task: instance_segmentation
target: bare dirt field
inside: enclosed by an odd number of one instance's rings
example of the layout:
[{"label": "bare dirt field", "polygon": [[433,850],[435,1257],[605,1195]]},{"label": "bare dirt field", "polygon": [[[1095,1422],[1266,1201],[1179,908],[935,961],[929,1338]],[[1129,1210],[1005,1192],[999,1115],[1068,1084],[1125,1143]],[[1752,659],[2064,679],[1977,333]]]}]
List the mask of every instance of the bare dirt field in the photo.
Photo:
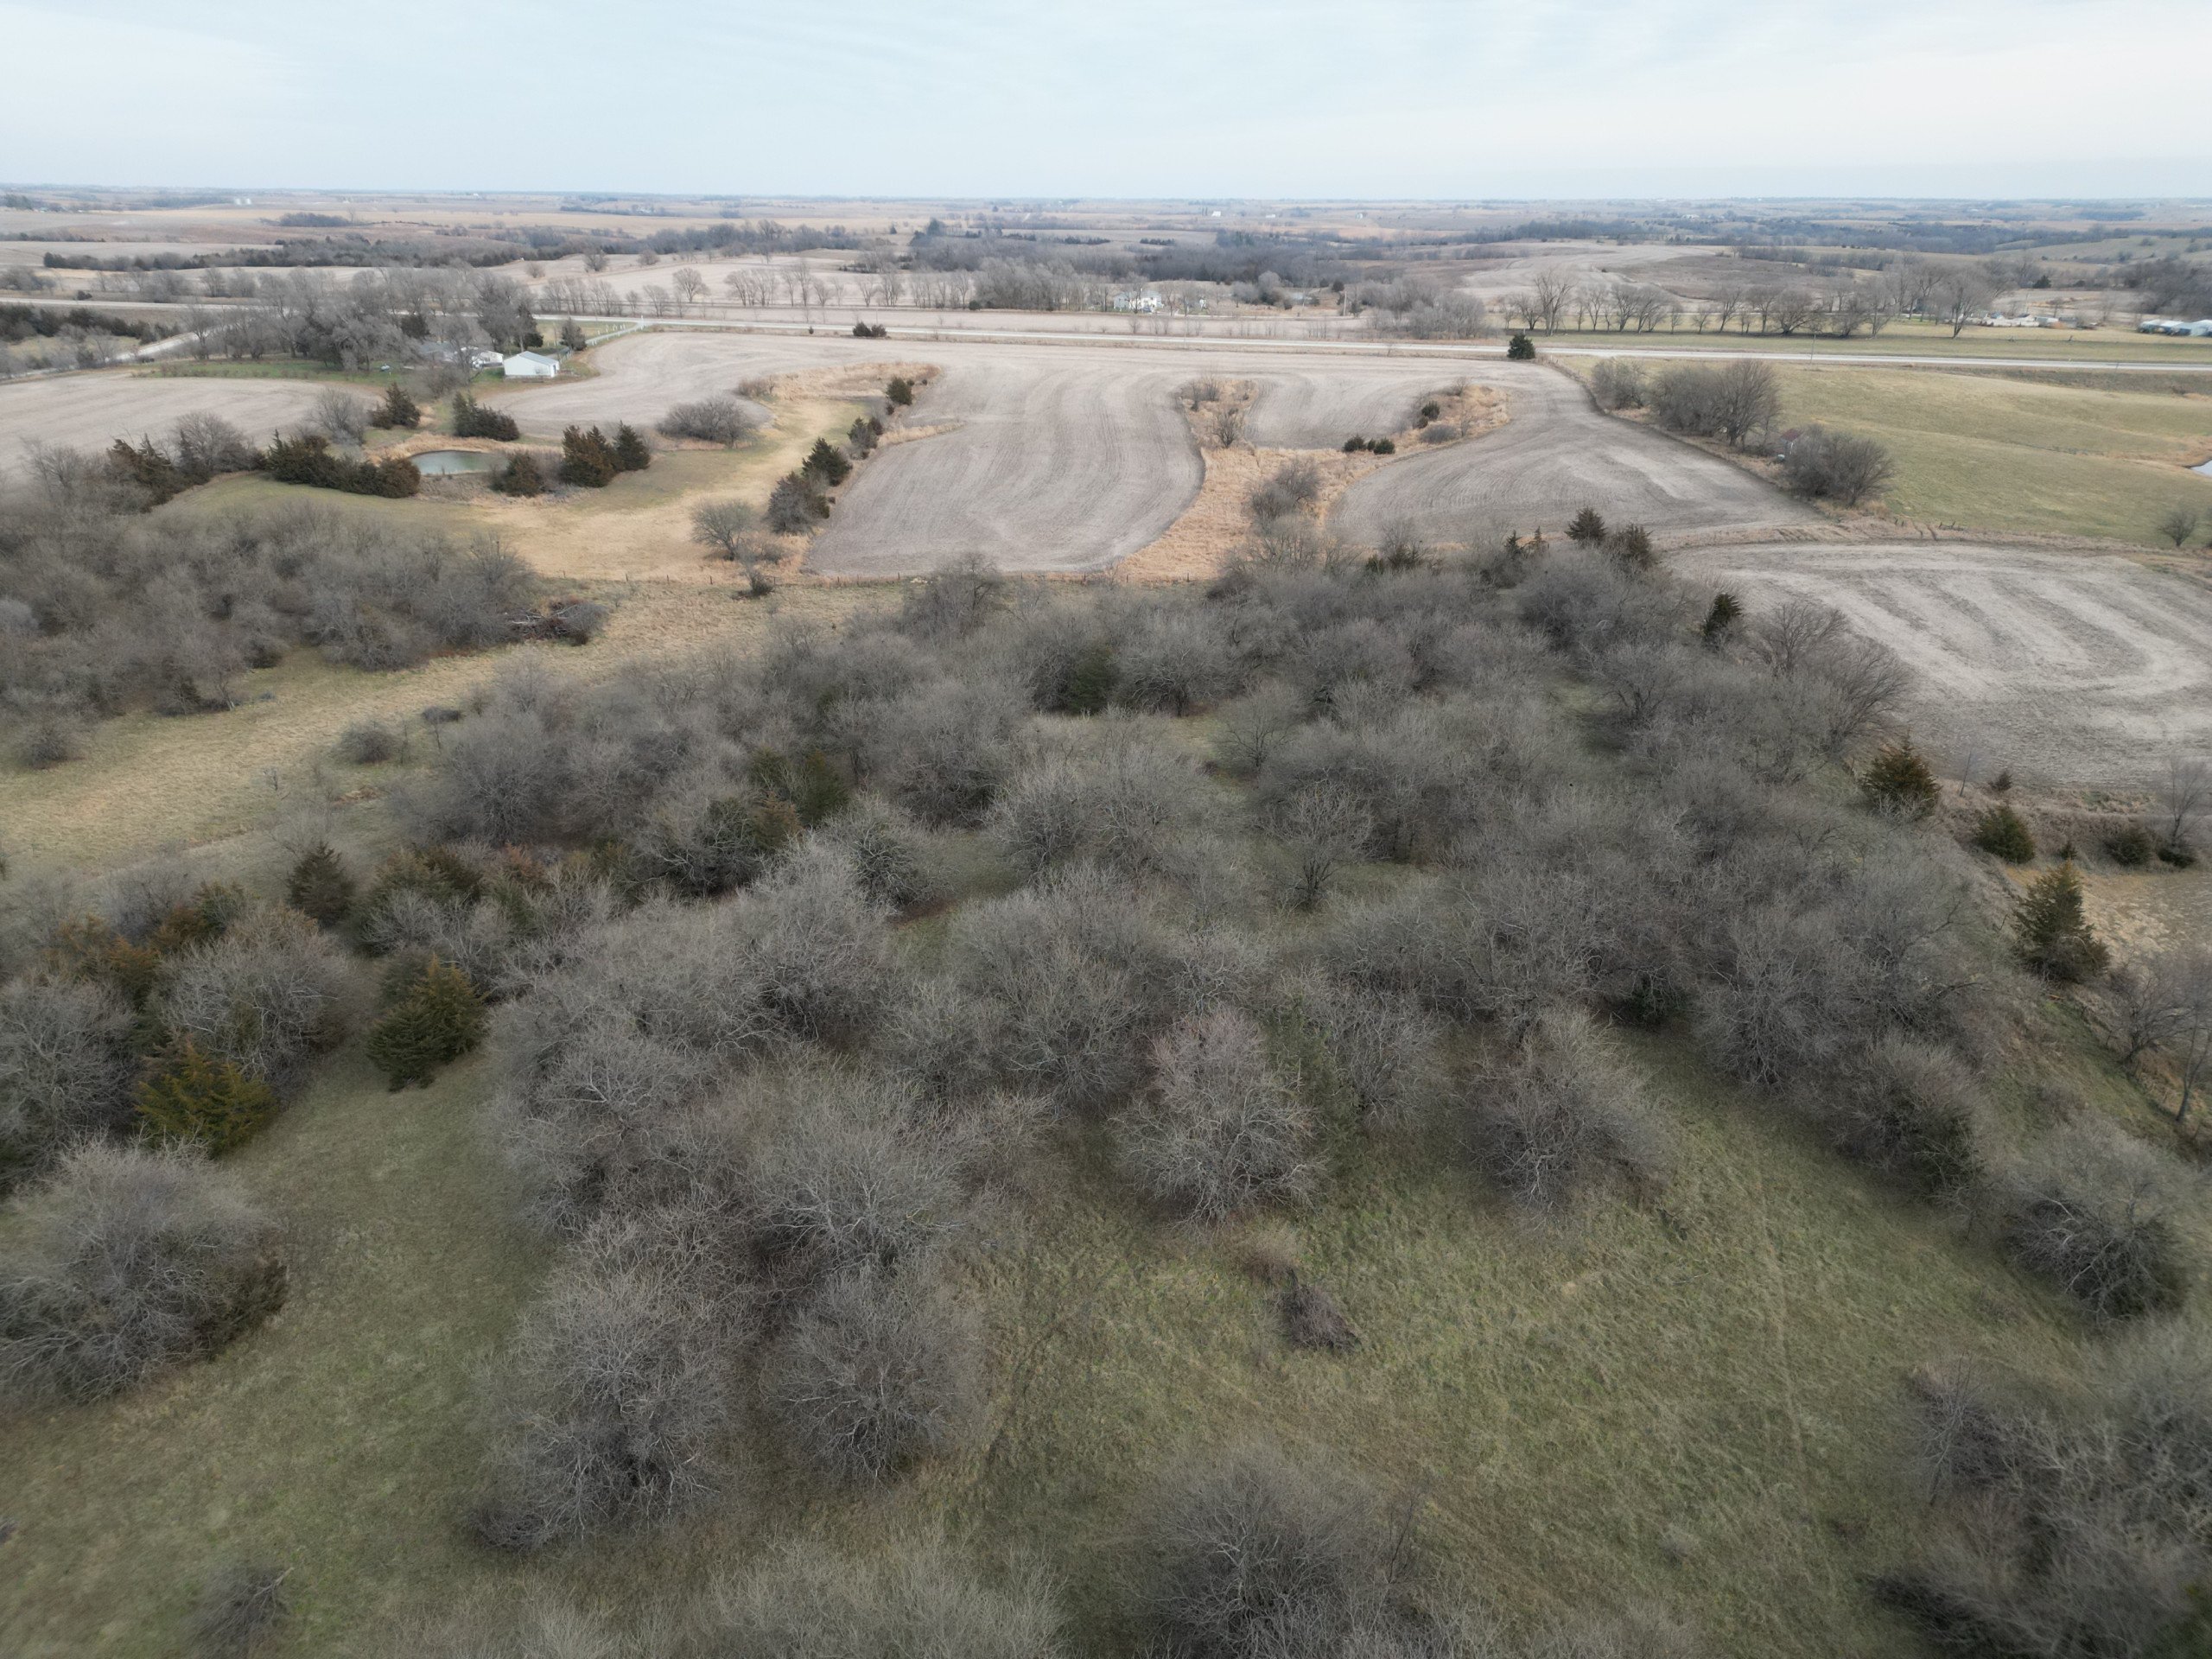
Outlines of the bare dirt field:
[{"label": "bare dirt field", "polygon": [[304,416],[323,387],[307,381],[204,378],[163,378],[124,372],[100,372],[0,383],[0,478],[20,476],[28,470],[28,450],[33,445],[104,451],[117,437],[165,436],[178,417],[197,412],[214,413],[233,423],[252,441],[265,441],[270,431]]},{"label": "bare dirt field", "polygon": [[887,353],[873,342],[779,339],[774,336],[650,331],[620,337],[586,354],[597,373],[590,378],[498,387],[485,393],[486,401],[499,404],[532,434],[556,435],[569,423],[610,424],[625,421],[648,429],[674,404],[733,392],[739,382],[756,376],[827,363],[884,359]]},{"label": "bare dirt field", "polygon": [[934,569],[973,552],[1009,570],[1090,570],[1136,552],[1165,531],[1197,493],[1203,474],[1198,452],[1175,400],[1175,389],[1191,376],[1182,364],[1147,353],[1100,354],[1048,349],[1039,353],[966,353],[953,359],[927,395],[925,418],[954,429],[886,449],[843,491],[835,515],[808,556],[810,570],[839,575],[887,575]]},{"label": "bare dirt field", "polygon": [[1452,365],[1353,360],[1285,367],[1254,377],[1260,388],[1245,435],[1255,447],[1287,449],[1338,448],[1348,436],[1391,434],[1413,425],[1419,405],[1426,399],[1444,395],[1469,377],[1451,372]]},{"label": "bare dirt field", "polygon": [[1955,766],[1974,756],[1985,773],[2008,767],[2018,778],[2049,785],[2126,789],[2156,781],[2171,753],[2212,751],[2212,582],[2122,556],[1942,543],[1751,545],[1688,550],[1669,556],[1669,565],[1688,582],[1732,590],[1753,610],[1788,594],[1834,605],[1856,628],[1895,649],[1916,673],[1916,689],[1907,713],[1916,738]]},{"label": "bare dirt field", "polygon": [[1818,524],[1820,517],[1738,467],[1655,432],[1611,419],[1595,409],[1580,386],[1563,373],[1541,365],[1484,365],[1481,378],[1506,391],[1509,423],[1502,430],[1467,443],[1405,458],[1360,481],[1345,493],[1332,521],[1350,539],[1371,543],[1394,521],[1409,521],[1424,538],[1441,543],[1465,540],[1471,529],[1561,527],[1582,505],[1593,505],[1611,521],[1638,523],[1656,532]]}]

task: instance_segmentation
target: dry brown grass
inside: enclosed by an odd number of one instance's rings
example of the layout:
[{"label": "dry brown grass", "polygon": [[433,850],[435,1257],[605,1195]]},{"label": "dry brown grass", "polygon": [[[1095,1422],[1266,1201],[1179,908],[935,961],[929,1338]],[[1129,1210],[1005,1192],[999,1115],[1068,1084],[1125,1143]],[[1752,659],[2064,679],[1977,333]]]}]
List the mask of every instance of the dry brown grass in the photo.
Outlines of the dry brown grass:
[{"label": "dry brown grass", "polygon": [[[1205,474],[1196,498],[1162,537],[1110,569],[1115,579],[1134,582],[1193,582],[1217,575],[1249,539],[1252,522],[1246,501],[1254,489],[1283,467],[1302,460],[1313,462],[1323,484],[1316,511],[1324,521],[1339,496],[1357,480],[1421,447],[1411,429],[1395,435],[1397,456],[1326,450],[1260,449],[1242,442],[1227,448],[1206,448],[1204,440],[1217,404],[1185,412],[1201,443]],[[1463,443],[1503,426],[1507,419],[1503,397],[1490,387],[1464,386],[1437,399],[1444,409],[1440,419],[1461,425]],[[1225,401],[1248,407],[1256,392],[1253,382],[1237,381],[1224,385]]]}]

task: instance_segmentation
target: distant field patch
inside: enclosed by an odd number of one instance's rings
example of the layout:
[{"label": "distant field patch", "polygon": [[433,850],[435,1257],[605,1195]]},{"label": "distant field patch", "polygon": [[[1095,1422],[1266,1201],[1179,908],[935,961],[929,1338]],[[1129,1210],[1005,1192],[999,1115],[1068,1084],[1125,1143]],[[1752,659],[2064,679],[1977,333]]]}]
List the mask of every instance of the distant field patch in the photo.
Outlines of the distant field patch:
[{"label": "distant field patch", "polygon": [[2200,395],[2136,387],[2114,376],[2100,385],[2048,385],[2031,378],[1916,371],[1780,366],[1784,427],[1818,423],[1875,437],[1890,447],[1897,467],[1886,505],[1902,518],[2001,531],[2085,535],[2152,545],[2159,520],[2177,505],[2190,505],[2212,516],[2212,480],[2190,474],[2189,467],[2212,456],[2212,383]]}]

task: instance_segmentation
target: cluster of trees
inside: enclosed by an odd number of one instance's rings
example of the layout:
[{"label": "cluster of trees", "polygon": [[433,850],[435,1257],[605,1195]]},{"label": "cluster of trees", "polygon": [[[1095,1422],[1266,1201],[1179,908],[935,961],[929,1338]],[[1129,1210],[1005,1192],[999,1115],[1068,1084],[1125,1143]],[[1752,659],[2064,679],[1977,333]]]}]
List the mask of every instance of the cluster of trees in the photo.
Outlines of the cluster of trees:
[{"label": "cluster of trees", "polygon": [[1955,336],[2012,283],[2010,274],[1967,260],[1935,262],[1914,257],[1889,261],[1876,276],[1862,280],[1847,274],[1818,280],[1724,276],[1704,299],[1688,302],[1656,285],[1614,279],[1582,281],[1563,267],[1538,270],[1529,289],[1506,301],[1505,310],[1522,328],[1556,332],[1567,327],[1635,333],[1690,326],[1697,330],[1780,334],[1826,334],[1840,338],[1878,332],[1898,317],[1917,317],[1945,324]]},{"label": "cluster of trees", "polygon": [[319,432],[275,439],[259,457],[259,467],[275,480],[368,495],[398,498],[418,494],[421,486],[421,470],[406,457],[354,458],[333,449],[327,438]]},{"label": "cluster of trees", "polygon": [[392,266],[363,270],[343,281],[307,270],[264,274],[252,281],[251,297],[238,304],[192,309],[186,323],[196,355],[255,360],[272,356],[306,358],[349,370],[416,359],[425,341],[444,348],[429,367],[466,383],[466,350],[490,346],[509,353],[537,341],[528,289],[514,278],[499,274],[432,266]]},{"label": "cluster of trees", "polygon": [[[280,913],[188,890],[64,929],[0,999],[0,1130],[25,1173],[27,1253],[0,1278],[0,1368],[22,1385],[99,1392],[246,1329],[271,1296],[267,1233],[207,1163],[111,1144],[138,1116],[213,1146],[251,1130],[327,1037],[344,938],[389,964],[371,1052],[395,1086],[418,1080],[490,1029],[501,1077],[499,1129],[556,1262],[498,1366],[477,1533],[516,1550],[668,1520],[722,1490],[734,1435],[753,1426],[824,1485],[867,1491],[976,1443],[991,1375],[974,1286],[1012,1194],[1095,1171],[1165,1224],[1205,1225],[1320,1202],[1361,1147],[1448,1148],[1467,1192],[1548,1216],[1662,1193],[1678,1157],[1618,1033],[1671,1029],[1759,1109],[1789,1115],[1908,1201],[1948,1206],[2095,1327],[2130,1329],[2181,1304],[2192,1276],[2172,1161],[2080,1109],[2030,1128],[1995,1110],[1986,1083],[2038,982],[2103,971],[2066,866],[2004,915],[1962,851],[1921,821],[1941,790],[1909,744],[1883,741],[1904,671],[1816,605],[1751,609],[1676,586],[1590,510],[1566,548],[1477,543],[1449,559],[1336,548],[1314,521],[1319,478],[1293,463],[1254,491],[1254,554],[1202,591],[1012,582],[981,564],[953,568],[832,632],[785,626],[755,652],[639,665],[587,683],[518,665],[444,740],[428,783],[399,803],[415,846],[360,884],[327,848],[302,852]],[[1959,1530],[1878,1586],[1954,1651],[2131,1652],[2183,1619],[2210,1538],[2189,1390],[2122,1382],[2061,1408],[1930,1385],[1939,1532]],[[1680,1633],[1572,1631],[1535,1647],[1439,1599],[1377,1494],[1330,1468],[1256,1444],[1184,1459],[1133,1516],[1129,1644],[1195,1655],[1665,1651]],[[731,1651],[1056,1651],[1058,1618],[1036,1586],[986,1584],[925,1553],[911,1562],[762,1561],[715,1602]],[[96,544],[80,505],[29,561],[41,629],[90,570],[206,569],[237,617],[328,555],[304,532],[276,553],[132,549],[130,517]],[[2195,979],[2145,975],[2139,1054],[2194,1055]],[[957,893],[954,847],[995,872],[915,951],[893,925]],[[135,1311],[122,1361],[86,1288],[121,1275]],[[1327,1348],[1353,1340],[1308,1284],[1296,1306]]]},{"label": "cluster of trees", "polygon": [[[799,467],[779,480],[771,492],[766,514],[768,528],[779,534],[804,534],[829,516],[833,501],[829,493],[847,481],[856,465],[872,454],[885,430],[881,415],[856,417],[841,446],[818,437]],[[891,415],[913,403],[915,385],[905,377],[893,377],[887,385],[882,413]]]},{"label": "cluster of trees", "polygon": [[455,436],[512,442],[519,437],[519,429],[512,416],[503,411],[484,406],[467,392],[457,392],[454,397],[452,425]]},{"label": "cluster of trees", "polygon": [[[1667,369],[1649,379],[1636,362],[1605,359],[1592,367],[1591,394],[1602,408],[1616,410],[1649,406],[1658,423],[1677,432],[1722,439],[1738,449],[1752,448],[1770,436],[1780,414],[1779,385],[1770,366],[1746,360],[1721,366],[1687,365]],[[1795,493],[1853,506],[1881,493],[1895,476],[1894,462],[1885,446],[1866,435],[1835,432],[1817,425],[1788,435],[1782,454],[1782,482]]]},{"label": "cluster of trees", "polygon": [[[622,473],[645,469],[651,466],[651,450],[642,435],[626,423],[618,424],[611,439],[596,424],[588,429],[573,425],[564,429],[558,476],[563,483],[589,488],[604,488]],[[509,493],[534,493],[509,486]]]},{"label": "cluster of trees", "polygon": [[[178,714],[234,703],[246,668],[268,665],[297,645],[315,645],[333,660],[377,670],[412,664],[439,651],[479,647],[504,638],[506,616],[527,602],[531,583],[522,562],[492,542],[466,545],[302,505],[220,524],[147,518],[142,489],[119,480],[105,462],[49,450],[0,509],[0,703],[22,760],[43,763],[72,756],[83,721],[141,705]],[[238,459],[236,434],[210,417],[187,417],[161,455],[185,477],[221,468]]]},{"label": "cluster of trees", "polygon": [[[2005,1126],[1980,1081],[2033,976],[2096,975],[2101,948],[2056,871],[2009,922],[1979,901],[1955,848],[1917,825],[1925,765],[1896,744],[1865,764],[1866,806],[1806,785],[1864,756],[1904,683],[1899,665],[1815,606],[1708,608],[1605,533],[1567,550],[1480,547],[1446,570],[1420,558],[1363,563],[1286,533],[1203,595],[1013,585],[982,567],[951,570],[839,634],[786,632],[763,654],[590,688],[519,684],[448,741],[418,833],[587,849],[608,886],[606,918],[502,1011],[512,1147],[566,1263],[517,1344],[485,1526],[518,1545],[672,1512],[704,1494],[727,1425],[756,1410],[830,1480],[877,1482],[963,1440],[981,1384],[962,1263],[989,1225],[972,1201],[1007,1160],[1042,1157],[1052,1122],[1096,1123],[1122,1179],[1161,1216],[1205,1223],[1313,1201],[1334,1179],[1328,1116],[1345,1099],[1362,1134],[1432,1133],[1460,1149],[1469,1182],[1545,1211],[1661,1190],[1673,1153],[1610,1028],[1674,1026],[1717,1068],[1904,1194],[1978,1212],[2010,1259],[2102,1323],[2124,1325],[2173,1307],[2189,1280],[2170,1162],[2081,1111],[2040,1134]],[[1022,885],[959,907],[928,964],[890,955],[888,920],[938,888],[939,830],[977,828]],[[2131,1597],[2138,1567],[2067,1548],[2015,1587],[2023,1608],[2059,1578]],[[1219,787],[1155,719],[1208,712]],[[1309,520],[1307,481],[1291,468],[1255,492],[1255,512]],[[1599,694],[1595,734],[1543,690],[1563,668]],[[1268,918],[1287,906],[1315,918],[1287,936]],[[628,1424],[620,1465],[588,1452]],[[812,1194],[803,1222],[788,1207],[801,1170]]]}]

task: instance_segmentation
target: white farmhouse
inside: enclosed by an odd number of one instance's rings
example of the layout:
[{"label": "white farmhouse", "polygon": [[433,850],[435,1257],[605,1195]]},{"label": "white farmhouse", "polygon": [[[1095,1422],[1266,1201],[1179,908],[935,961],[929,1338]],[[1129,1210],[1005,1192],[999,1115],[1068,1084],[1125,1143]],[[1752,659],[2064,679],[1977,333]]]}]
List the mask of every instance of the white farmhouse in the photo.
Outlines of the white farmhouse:
[{"label": "white farmhouse", "polygon": [[524,351],[505,358],[503,364],[503,372],[505,378],[552,378],[557,375],[560,365],[557,359],[531,351]]}]

